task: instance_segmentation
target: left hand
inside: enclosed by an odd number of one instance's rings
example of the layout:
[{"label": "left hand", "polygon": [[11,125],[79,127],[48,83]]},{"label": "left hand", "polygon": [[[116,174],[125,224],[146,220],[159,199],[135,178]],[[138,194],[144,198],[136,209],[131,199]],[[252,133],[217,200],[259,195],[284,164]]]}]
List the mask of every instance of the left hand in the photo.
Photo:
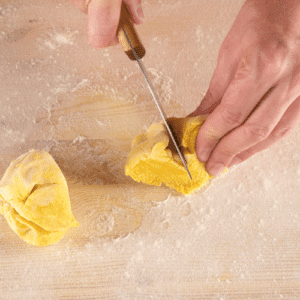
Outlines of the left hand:
[{"label": "left hand", "polygon": [[142,0],[70,0],[73,4],[79,8],[80,10],[88,15],[87,30],[88,41],[90,45],[94,48],[101,48],[110,46],[118,44],[118,40],[116,36],[117,29],[119,24],[122,1],[124,3],[129,12],[133,22],[137,25],[143,23],[144,16],[142,6]]}]

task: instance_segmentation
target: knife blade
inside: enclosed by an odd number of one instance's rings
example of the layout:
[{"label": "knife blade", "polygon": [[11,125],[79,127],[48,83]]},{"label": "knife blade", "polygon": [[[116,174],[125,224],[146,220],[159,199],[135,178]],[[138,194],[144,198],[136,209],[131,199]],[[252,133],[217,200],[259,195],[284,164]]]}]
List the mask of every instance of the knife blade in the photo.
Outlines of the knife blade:
[{"label": "knife blade", "polygon": [[167,118],[163,108],[153,86],[146,69],[141,59],[145,54],[145,49],[142,45],[132,24],[128,12],[123,2],[122,6],[120,24],[117,35],[119,39],[120,44],[122,45],[123,49],[130,59],[136,61],[141,71],[146,82],[148,88],[156,105],[171,139],[180,158],[191,180],[193,179],[187,165],[186,161],[180,149],[173,133],[167,121]]}]

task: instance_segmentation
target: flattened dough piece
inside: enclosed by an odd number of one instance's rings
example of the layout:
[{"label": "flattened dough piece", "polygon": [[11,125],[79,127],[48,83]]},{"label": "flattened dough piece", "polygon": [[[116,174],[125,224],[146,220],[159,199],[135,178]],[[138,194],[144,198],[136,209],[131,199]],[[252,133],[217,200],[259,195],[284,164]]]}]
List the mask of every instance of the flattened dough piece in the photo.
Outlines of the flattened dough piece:
[{"label": "flattened dough piece", "polygon": [[169,118],[168,123],[174,133],[184,156],[193,179],[191,180],[172,143],[166,128],[163,122],[152,124],[149,128],[147,132],[138,136],[132,141],[132,145],[125,169],[125,173],[130,176],[136,181],[159,186],[163,183],[167,186],[176,190],[181,193],[190,194],[205,184],[212,177],[205,169],[205,164],[199,161],[196,155],[195,146],[196,137],[201,126],[205,119],[204,115],[190,118]]},{"label": "flattened dough piece", "polygon": [[58,242],[65,234],[68,228],[75,227],[79,225],[72,214],[67,184],[65,178],[60,169],[50,154],[45,151],[32,150],[27,153],[19,157],[11,163],[0,182],[0,212],[6,219],[10,227],[16,233],[25,241],[30,244],[38,246],[46,246]]}]

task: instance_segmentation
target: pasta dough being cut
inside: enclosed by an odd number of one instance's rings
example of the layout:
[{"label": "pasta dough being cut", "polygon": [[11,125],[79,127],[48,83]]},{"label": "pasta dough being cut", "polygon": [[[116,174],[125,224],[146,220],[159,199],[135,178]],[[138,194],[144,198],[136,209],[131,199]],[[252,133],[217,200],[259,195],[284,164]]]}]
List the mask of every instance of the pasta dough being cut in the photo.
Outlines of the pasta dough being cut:
[{"label": "pasta dough being cut", "polygon": [[67,184],[65,178],[60,169],[50,154],[45,151],[32,150],[27,153],[19,157],[11,163],[0,182],[0,212],[6,219],[12,230],[22,238],[27,243],[38,246],[44,246],[56,243],[64,236],[68,228],[75,227],[79,225],[72,214]]},{"label": "pasta dough being cut", "polygon": [[191,173],[193,180],[191,180],[172,143],[166,128],[163,122],[152,124],[149,128],[147,132],[136,137],[132,142],[132,146],[125,169],[125,173],[130,176],[136,181],[159,186],[163,184],[184,194],[190,194],[201,187],[205,185],[212,176],[205,170],[205,164],[199,161],[196,154],[195,145],[196,138],[201,125],[205,120],[205,116],[196,116],[198,117],[180,118],[170,118],[167,120],[179,144],[181,150],[187,162],[187,165]]}]

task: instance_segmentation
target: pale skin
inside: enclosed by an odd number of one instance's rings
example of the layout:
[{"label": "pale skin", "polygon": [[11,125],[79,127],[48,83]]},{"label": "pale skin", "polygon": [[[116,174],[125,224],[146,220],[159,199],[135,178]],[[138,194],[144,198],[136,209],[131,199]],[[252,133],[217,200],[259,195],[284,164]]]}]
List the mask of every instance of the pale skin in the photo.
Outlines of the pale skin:
[{"label": "pale skin", "polygon": [[[274,144],[293,131],[300,121],[300,0],[246,0],[232,27],[221,46],[219,52],[217,64],[206,94],[199,106],[190,116],[203,115],[209,115],[199,132],[196,142],[196,150],[199,161],[206,162],[206,169],[211,175],[216,176],[220,175],[226,167],[230,167],[246,160],[250,157]],[[88,15],[88,40],[90,45],[95,48],[105,47],[117,43],[116,34],[119,19],[122,0],[70,0]],[[143,15],[141,0],[124,0],[134,23],[140,25],[143,21]]]},{"label": "pale skin", "polygon": [[70,0],[70,2],[77,6],[82,12],[86,13],[88,17],[87,24],[87,31],[88,43],[94,48],[102,48],[119,44],[116,36],[117,28],[119,23],[121,7],[122,1],[126,6],[132,19],[133,23],[138,25],[143,23],[144,19],[144,15],[142,7],[142,0]]}]

